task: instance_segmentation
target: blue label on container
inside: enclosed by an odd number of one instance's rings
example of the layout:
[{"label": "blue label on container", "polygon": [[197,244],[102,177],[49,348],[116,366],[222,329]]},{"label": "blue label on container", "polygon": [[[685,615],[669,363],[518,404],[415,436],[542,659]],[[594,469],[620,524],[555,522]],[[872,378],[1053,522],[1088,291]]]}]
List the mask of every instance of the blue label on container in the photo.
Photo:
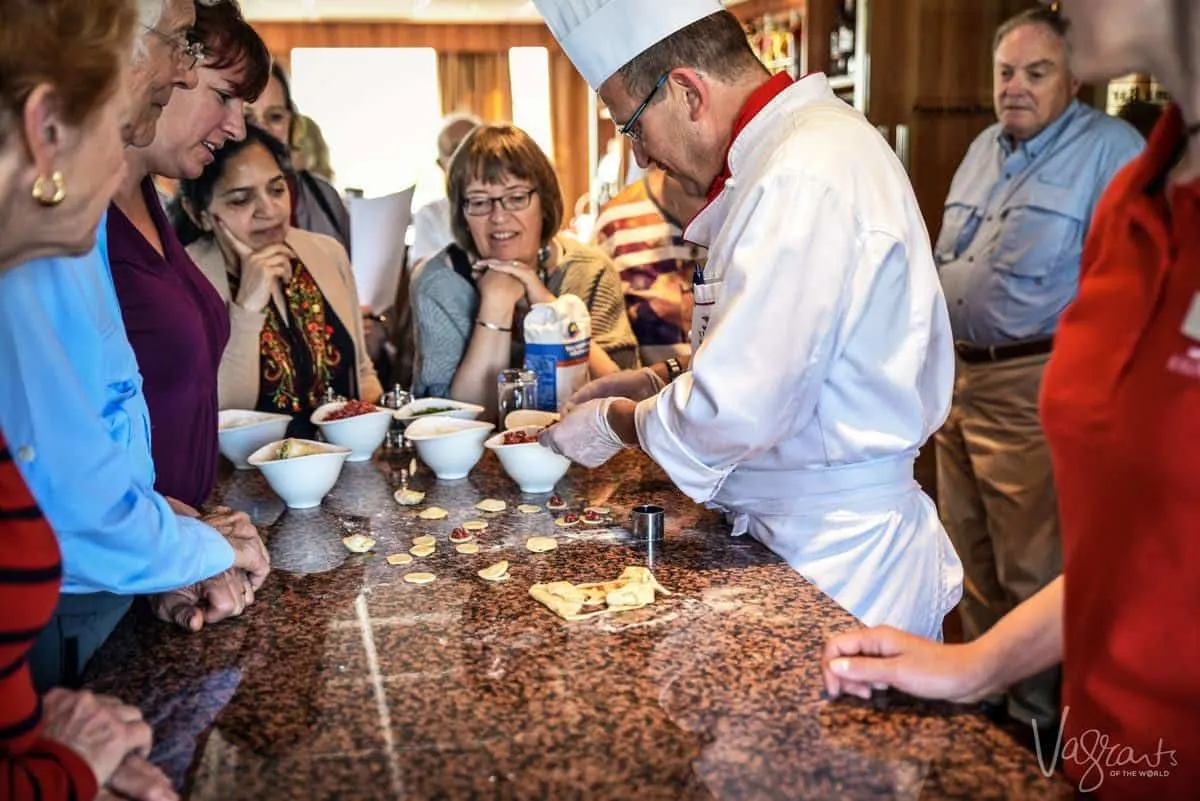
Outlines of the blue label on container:
[{"label": "blue label on container", "polygon": [[587,338],[573,342],[554,344],[541,344],[525,343],[525,368],[534,371],[537,376],[537,408],[542,411],[557,412],[561,404],[586,381],[587,362],[591,341]]}]

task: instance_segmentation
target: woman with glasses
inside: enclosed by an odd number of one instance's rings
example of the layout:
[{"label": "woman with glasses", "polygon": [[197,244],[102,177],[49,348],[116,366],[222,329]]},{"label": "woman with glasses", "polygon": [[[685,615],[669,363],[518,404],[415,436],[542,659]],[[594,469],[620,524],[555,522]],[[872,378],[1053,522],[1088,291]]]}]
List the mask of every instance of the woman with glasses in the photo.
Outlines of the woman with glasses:
[{"label": "woman with glasses", "polygon": [[625,311],[620,278],[607,255],[560,233],[564,201],[550,160],[527,133],[509,124],[477,127],[461,144],[450,163],[447,185],[455,243],[429,259],[414,276],[411,296],[417,343],[414,395],[437,396],[480,404],[492,412],[497,407],[496,378],[498,371],[523,364],[523,316],[532,304],[549,302],[564,294],[574,294],[584,301],[591,315],[592,348],[588,366],[593,378],[637,366],[637,343]]},{"label": "woman with glasses", "polygon": [[1084,250],[1078,295],[1061,319],[1041,390],[1040,412],[1052,455],[1061,518],[1064,574],[1002,619],[982,637],[966,645],[943,645],[884,627],[849,632],[827,643],[823,664],[828,693],[869,697],[875,688],[888,687],[925,697],[972,703],[1060,662],[1063,668],[1062,729],[1039,742],[1043,766],[1061,765],[1082,792],[1104,798],[1194,799],[1200,779],[1200,627],[1200,536],[1200,311],[1200,7],[1192,0],[1063,0],[1075,76],[1090,84],[1133,73],[1154,74],[1175,101],[1160,120],[1141,155],[1119,172],[1099,201]]},{"label": "woman with glasses", "polygon": [[181,182],[182,207],[203,234],[186,249],[227,306],[230,322],[230,338],[221,359],[218,380],[219,408],[253,409],[293,415],[289,436],[311,437],[315,432],[309,418],[331,389],[336,395],[375,403],[383,392],[365,347],[357,288],[346,251],[335,239],[290,225],[289,154],[285,146],[268,133],[250,125],[243,140],[226,143],[198,177]]},{"label": "woman with glasses", "polygon": [[197,509],[205,502],[215,482],[218,464],[217,421],[217,371],[228,338],[229,322],[225,304],[189,258],[161,206],[151,175],[177,179],[198,177],[224,143],[244,137],[243,103],[256,97],[266,83],[271,59],[264,43],[242,16],[235,0],[196,5],[196,20],[192,35],[207,55],[199,62],[197,87],[177,92],[159,120],[154,141],[146,147],[127,150],[127,172],[107,221],[110,263],[127,333],[139,364],[153,432],[151,440],[157,491]]}]

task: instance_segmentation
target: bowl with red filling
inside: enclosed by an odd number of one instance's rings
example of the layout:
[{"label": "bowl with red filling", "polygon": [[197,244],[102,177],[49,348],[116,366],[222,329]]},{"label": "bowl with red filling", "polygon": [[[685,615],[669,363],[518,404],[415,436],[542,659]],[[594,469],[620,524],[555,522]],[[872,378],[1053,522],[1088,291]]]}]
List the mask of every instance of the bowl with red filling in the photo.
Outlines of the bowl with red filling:
[{"label": "bowl with red filling", "polygon": [[357,399],[324,404],[314,411],[310,419],[321,431],[325,441],[352,450],[346,461],[357,462],[369,460],[377,448],[382,444],[393,418],[392,411]]},{"label": "bowl with red filling", "polygon": [[520,487],[523,492],[530,494],[549,493],[570,467],[570,460],[539,444],[538,436],[544,427],[535,425],[511,428],[490,438],[484,445],[495,452],[504,470]]}]

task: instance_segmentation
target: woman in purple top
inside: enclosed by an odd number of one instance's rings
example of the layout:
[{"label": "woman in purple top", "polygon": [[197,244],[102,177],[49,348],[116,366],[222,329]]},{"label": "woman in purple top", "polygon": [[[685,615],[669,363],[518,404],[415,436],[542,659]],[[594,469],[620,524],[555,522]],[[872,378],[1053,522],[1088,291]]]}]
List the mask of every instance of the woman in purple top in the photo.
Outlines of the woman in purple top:
[{"label": "woman in purple top", "polygon": [[198,85],[190,91],[177,91],[163,112],[153,144],[126,152],[127,175],[116,195],[108,217],[109,260],[129,339],[138,359],[151,419],[151,440],[158,492],[190,507],[201,507],[214,487],[218,464],[218,369],[231,330],[225,304],[187,254],[166,217],[151,175],[173,178],[197,177],[225,142],[245,137],[243,105],[260,94],[269,76],[270,56],[263,42],[243,17],[235,0],[211,4],[197,3],[194,36],[206,50],[198,69]]}]

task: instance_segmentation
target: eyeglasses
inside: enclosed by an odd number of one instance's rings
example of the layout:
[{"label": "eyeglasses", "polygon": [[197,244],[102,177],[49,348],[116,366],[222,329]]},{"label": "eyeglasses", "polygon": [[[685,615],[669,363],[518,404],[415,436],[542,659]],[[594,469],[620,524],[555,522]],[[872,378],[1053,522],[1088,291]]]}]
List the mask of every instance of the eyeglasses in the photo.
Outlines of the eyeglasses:
[{"label": "eyeglasses", "polygon": [[177,62],[186,70],[193,70],[205,57],[205,50],[203,44],[197,41],[190,41],[187,34],[179,34],[174,36],[168,35],[151,26],[141,25],[145,30],[153,34],[162,41],[171,47]]},{"label": "eyeglasses", "polygon": [[531,190],[514,191],[498,197],[483,196],[468,198],[461,204],[465,213],[470,216],[489,216],[497,203],[504,210],[510,212],[522,211],[529,207],[533,196],[537,192],[536,188]]},{"label": "eyeglasses", "polygon": [[651,101],[666,82],[670,74],[669,72],[665,72],[660,77],[652,90],[641,104],[636,109],[631,117],[624,125],[619,128],[619,133],[626,136],[635,142],[640,142],[642,135],[640,128],[636,130],[634,128],[643,112],[644,113]]}]

